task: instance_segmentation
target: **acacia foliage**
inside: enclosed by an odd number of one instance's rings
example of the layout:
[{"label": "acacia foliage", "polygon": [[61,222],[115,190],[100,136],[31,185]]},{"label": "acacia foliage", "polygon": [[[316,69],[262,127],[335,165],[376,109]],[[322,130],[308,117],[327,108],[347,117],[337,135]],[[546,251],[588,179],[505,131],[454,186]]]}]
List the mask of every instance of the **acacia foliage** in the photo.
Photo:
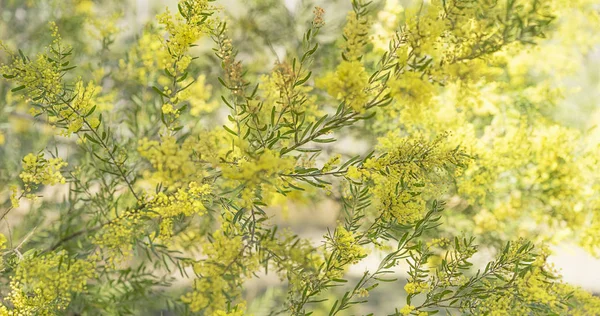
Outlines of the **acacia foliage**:
[{"label": "acacia foliage", "polygon": [[[600,301],[589,293],[562,282],[547,260],[550,251],[541,242],[558,242],[551,233],[558,228],[593,253],[598,248],[598,199],[594,169],[597,149],[586,135],[551,116],[561,90],[544,67],[533,75],[522,68],[534,67],[548,40],[558,48],[591,46],[595,39],[567,42],[569,18],[583,14],[591,30],[598,30],[598,13],[592,2],[548,0],[431,0],[402,8],[395,0],[382,4],[353,1],[341,33],[328,29],[325,9],[312,6],[296,40],[282,36],[276,25],[297,29],[290,20],[262,23],[265,16],[253,17],[267,8],[283,8],[281,3],[262,1],[251,2],[247,17],[230,16],[212,0],[180,0],[174,13],[167,9],[129,41],[118,46],[119,29],[93,10],[93,3],[84,1],[63,9],[65,21],[51,22],[48,44],[22,43],[30,52],[2,43],[5,61],[0,70],[11,91],[5,93],[12,121],[26,117],[36,122],[29,135],[48,134],[47,141],[24,155],[17,169],[4,162],[2,174],[7,196],[1,216],[9,228],[1,236],[0,315],[109,314],[117,315],[167,311],[177,314],[242,315],[254,311],[244,292],[246,282],[266,274],[278,275],[286,291],[267,312],[296,315],[343,315],[355,311],[386,282],[404,290],[391,310],[377,310],[377,314],[405,315],[458,314],[538,315],[599,313]],[[288,206],[332,198],[340,208],[337,224],[328,228],[317,242],[284,228]],[[337,138],[356,132],[366,139],[368,150],[359,153],[340,146]],[[347,278],[348,268],[378,254],[381,262],[357,279]],[[21,129],[1,129],[2,154],[28,134]],[[76,30],[61,32],[70,22],[84,24],[94,36],[91,44]],[[473,256],[482,248],[496,252],[487,264],[473,266]],[[403,283],[394,273],[405,268],[408,278]],[[529,221],[539,224],[534,230],[520,225]],[[61,199],[54,198],[50,186],[63,193]],[[566,77],[571,68],[552,69]],[[236,42],[238,32],[252,40]],[[276,62],[264,58],[272,49]]]}]

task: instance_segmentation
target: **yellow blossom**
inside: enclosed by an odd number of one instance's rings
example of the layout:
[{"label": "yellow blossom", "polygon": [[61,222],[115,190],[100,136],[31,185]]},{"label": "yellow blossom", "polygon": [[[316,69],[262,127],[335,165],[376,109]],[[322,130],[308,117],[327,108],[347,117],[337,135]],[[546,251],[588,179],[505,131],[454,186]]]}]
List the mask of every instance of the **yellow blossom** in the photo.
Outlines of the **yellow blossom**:
[{"label": "yellow blossom", "polygon": [[432,97],[434,87],[427,76],[413,71],[401,73],[398,78],[395,78],[390,81],[390,92],[398,101],[407,106],[417,106],[426,102]]},{"label": "yellow blossom", "polygon": [[281,157],[275,152],[271,150],[266,150],[255,158],[244,157],[235,163],[221,163],[222,173],[225,178],[238,181],[246,185],[242,193],[243,206],[250,207],[253,203],[256,192],[259,188],[268,188],[269,184],[274,185],[282,181],[276,178],[279,174],[291,172],[293,167],[294,162],[293,158],[287,157]]},{"label": "yellow blossom", "polygon": [[92,239],[93,244],[99,246],[109,264],[113,267],[127,259],[133,254],[133,245],[134,237],[139,234],[142,226],[141,214],[137,211],[136,213],[130,212],[114,219],[102,228]]},{"label": "yellow blossom", "polygon": [[387,136],[379,139],[378,149],[386,154],[379,157],[368,159],[364,164],[364,168],[368,173],[368,177],[374,184],[372,191],[376,200],[377,208],[383,212],[385,218],[394,219],[403,224],[410,224],[420,219],[425,209],[426,196],[430,194],[438,194],[445,189],[442,184],[450,179],[452,170],[463,168],[470,159],[457,147],[451,147],[441,142],[447,135],[440,136],[432,141],[416,138],[411,139],[402,138],[396,133],[389,133]]},{"label": "yellow blossom", "polygon": [[330,171],[334,169],[335,165],[337,165],[340,161],[341,157],[342,156],[338,154],[333,156],[326,162],[321,170],[321,171],[325,173]]},{"label": "yellow blossom", "polygon": [[[198,261],[193,265],[195,273],[201,277],[194,280],[193,288],[192,292],[187,293],[181,298],[183,302],[189,305],[190,309],[194,312],[203,311],[211,316],[214,313],[222,313],[227,305],[228,298],[239,295],[239,286],[244,279],[250,276],[253,271],[257,268],[257,262],[254,257],[247,255],[244,250],[246,249],[241,236],[237,235],[232,236],[235,230],[224,224],[222,230],[218,230],[213,233],[211,241],[205,241],[202,245],[203,254],[208,259]],[[235,275],[237,278],[228,278],[229,275]]]},{"label": "yellow blossom", "polygon": [[366,16],[362,14],[359,16],[355,11],[351,11],[348,15],[346,24],[343,31],[345,42],[343,55],[345,60],[352,61],[359,60],[363,53],[364,48],[369,42],[369,36],[370,21]]},{"label": "yellow blossom", "polygon": [[30,192],[35,189],[41,184],[46,185],[54,185],[59,183],[64,184],[66,180],[61,173],[61,169],[68,165],[60,158],[52,158],[48,160],[44,158],[44,154],[35,155],[31,153],[23,158],[22,167],[23,169],[19,176],[22,180],[25,186],[25,191]]},{"label": "yellow blossom", "polygon": [[74,293],[84,293],[87,289],[87,282],[95,276],[94,263],[81,259],[73,259],[63,252],[42,255],[38,257],[26,258],[19,262],[16,272],[10,283],[11,290],[6,299],[13,303],[15,315],[53,315],[68,306]]},{"label": "yellow blossom", "polygon": [[358,61],[342,61],[334,73],[329,73],[324,77],[317,80],[317,86],[327,90],[328,94],[339,100],[344,102],[352,109],[357,112],[361,113],[365,111],[365,107],[369,100],[369,94],[367,90],[370,87],[368,81],[369,77],[362,63]]},{"label": "yellow blossom", "polygon": [[[193,138],[185,139],[182,144],[178,144],[176,138],[168,136],[158,140],[149,140],[145,138],[139,140],[137,150],[143,158],[147,159],[154,170],[147,170],[143,176],[153,184],[161,183],[171,189],[185,185],[202,174],[202,169],[197,165],[195,152],[200,148],[207,149],[203,143]],[[210,139],[204,139],[205,142]],[[214,153],[205,153],[208,154],[216,154]]]},{"label": "yellow blossom", "polygon": [[191,0],[185,1],[181,0],[179,5],[186,8],[186,16],[177,15],[174,19],[167,8],[164,13],[157,16],[159,23],[164,26],[169,35],[169,39],[166,44],[170,55],[172,56],[172,62],[176,65],[169,67],[172,72],[176,70],[181,73],[186,70],[191,60],[190,58],[184,57],[189,48],[204,34],[209,30],[210,19],[207,20],[214,8],[209,5],[209,1],[205,0]]},{"label": "yellow blossom", "polygon": [[195,117],[208,113],[212,113],[219,107],[219,103],[213,100],[211,101],[212,86],[206,83],[206,78],[204,75],[200,75],[188,88],[178,93],[179,101],[187,101],[190,105],[190,114]]},{"label": "yellow blossom", "polygon": [[19,202],[18,191],[18,187],[15,185],[11,185],[10,188],[11,193],[10,197],[11,205],[13,208],[18,208],[20,204]]},{"label": "yellow blossom", "polygon": [[[0,270],[2,270],[4,269],[3,264],[3,250],[7,248],[6,243],[7,243],[7,239],[5,235],[1,233],[0,234]],[[0,315],[2,315],[1,313]]]},{"label": "yellow blossom", "polygon": [[418,282],[409,282],[404,286],[404,290],[410,295],[411,294],[418,294],[422,292],[428,288],[428,286],[426,283]]},{"label": "yellow blossom", "polygon": [[[87,20],[88,32],[93,38],[101,41],[104,40],[113,40],[114,36],[121,30],[117,26],[117,21],[122,17],[120,13],[115,13],[108,17],[102,18],[89,17]],[[91,1],[83,1],[90,3],[91,6]]]},{"label": "yellow blossom", "polygon": [[404,315],[410,315],[415,308],[415,306],[411,305],[405,305],[400,311],[401,314]]},{"label": "yellow blossom", "polygon": [[334,243],[335,249],[339,252],[339,256],[342,258],[341,262],[345,264],[354,264],[356,263],[366,256],[366,252],[364,248],[358,244],[355,238],[352,233],[347,230],[342,226],[338,226],[335,232]]},{"label": "yellow blossom", "polygon": [[354,166],[350,166],[347,171],[347,176],[352,179],[354,180],[358,180],[359,181],[362,177],[363,174],[362,173],[358,167]]},{"label": "yellow blossom", "polygon": [[[47,48],[47,52],[38,54],[34,59],[27,59],[11,51],[2,43],[0,43],[0,49],[7,53],[12,59],[12,64],[0,64],[0,72],[8,79],[13,81],[17,84],[16,89],[22,90],[31,98],[37,97],[43,94],[48,100],[55,101],[62,90],[62,76],[60,64],[54,62],[49,58],[51,49]],[[61,46],[61,41],[56,24],[52,22],[50,26],[54,40],[54,44]]]},{"label": "yellow blossom", "polygon": [[89,124],[91,128],[97,128],[100,123],[99,119],[97,117],[98,114],[91,116],[94,113],[90,113],[96,106],[95,99],[97,95],[102,89],[91,82],[84,86],[83,81],[78,81],[75,86],[75,96],[69,106],[63,106],[61,105],[56,108],[62,118],[66,119],[66,131],[65,135],[78,132],[83,127],[85,122]]},{"label": "yellow blossom", "polygon": [[236,305],[233,309],[228,312],[223,310],[218,310],[212,313],[213,316],[243,316],[247,315],[245,312],[246,308],[246,304],[244,302]]},{"label": "yellow blossom", "polygon": [[165,103],[162,107],[162,113],[166,115],[170,115],[171,114],[177,116],[179,115],[179,111],[175,109],[174,110],[173,104],[169,103]]},{"label": "yellow blossom", "polygon": [[178,189],[174,194],[170,195],[161,192],[150,198],[148,203],[149,209],[156,213],[158,216],[167,217],[173,217],[177,215],[182,214],[186,216],[190,216],[194,214],[203,215],[206,210],[206,208],[203,203],[211,192],[211,186],[207,184],[200,185],[195,182],[190,182],[187,189]]}]

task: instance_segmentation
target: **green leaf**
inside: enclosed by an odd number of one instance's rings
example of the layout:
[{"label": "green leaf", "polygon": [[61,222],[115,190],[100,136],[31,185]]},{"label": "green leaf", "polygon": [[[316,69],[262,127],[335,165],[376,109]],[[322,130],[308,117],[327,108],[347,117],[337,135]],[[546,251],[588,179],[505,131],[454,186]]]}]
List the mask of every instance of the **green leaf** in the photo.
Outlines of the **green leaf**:
[{"label": "green leaf", "polygon": [[310,57],[316,51],[318,47],[318,43],[316,43],[314,47],[305,53],[301,59],[301,63],[303,63],[304,62],[306,58]]},{"label": "green leaf", "polygon": [[185,72],[185,73],[175,81],[180,82],[181,82],[187,78],[188,74],[188,72]]},{"label": "green leaf", "polygon": [[85,135],[84,133],[84,137],[90,141],[96,144],[100,145],[100,142],[97,140],[93,138],[93,137],[86,133]]},{"label": "green leaf", "polygon": [[223,86],[226,88],[231,90],[231,87],[230,89],[221,77],[216,78],[218,79],[218,80],[221,84]]},{"label": "green leaf", "polygon": [[22,59],[25,64],[27,62],[27,58],[23,53],[21,49],[18,49],[18,52]]},{"label": "green leaf", "polygon": [[70,67],[61,69],[61,71],[66,72],[76,68],[78,66],[74,66]]},{"label": "green leaf", "polygon": [[297,81],[294,85],[294,87],[301,85],[307,81],[310,77],[312,73],[313,72],[309,72],[305,77]]},{"label": "green leaf", "polygon": [[96,105],[94,105],[87,114],[84,115],[84,117],[88,117],[92,114],[93,114],[96,108]]},{"label": "green leaf", "polygon": [[315,139],[312,141],[319,143],[329,143],[334,142],[337,140],[334,138],[328,138],[324,139]]},{"label": "green leaf", "polygon": [[397,278],[387,279],[376,277],[373,279],[383,282],[394,282],[398,280]]},{"label": "green leaf", "polygon": [[238,134],[229,128],[225,125],[223,125],[223,128],[228,132],[237,137],[238,135]]},{"label": "green leaf", "polygon": [[161,90],[155,86],[152,86],[152,89],[157,93],[162,96],[169,98],[170,97]]},{"label": "green leaf", "polygon": [[11,89],[11,92],[15,92],[25,89],[26,87],[25,85],[21,85],[21,86]]},{"label": "green leaf", "polygon": [[340,283],[346,283],[349,281],[344,279],[334,278],[336,279],[332,279],[332,281]]}]

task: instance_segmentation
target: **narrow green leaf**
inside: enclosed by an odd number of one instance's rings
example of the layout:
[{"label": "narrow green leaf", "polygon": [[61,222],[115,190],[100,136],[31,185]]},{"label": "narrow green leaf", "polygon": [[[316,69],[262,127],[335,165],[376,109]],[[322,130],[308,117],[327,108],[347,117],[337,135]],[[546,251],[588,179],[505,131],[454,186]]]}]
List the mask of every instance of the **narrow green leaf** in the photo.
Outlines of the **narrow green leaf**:
[{"label": "narrow green leaf", "polygon": [[15,92],[25,89],[26,87],[25,85],[21,85],[21,86],[11,89],[11,92]]}]

